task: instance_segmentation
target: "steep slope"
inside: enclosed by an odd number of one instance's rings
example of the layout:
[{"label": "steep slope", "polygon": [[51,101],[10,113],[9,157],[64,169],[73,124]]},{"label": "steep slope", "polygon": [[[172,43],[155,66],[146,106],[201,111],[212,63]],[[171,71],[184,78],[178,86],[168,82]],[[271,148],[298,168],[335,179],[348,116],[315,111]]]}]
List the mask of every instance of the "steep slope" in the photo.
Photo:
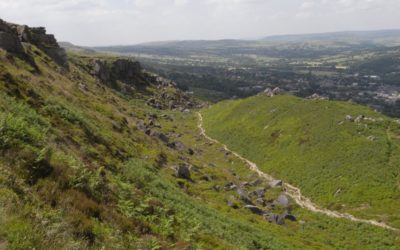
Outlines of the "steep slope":
[{"label": "steep slope", "polygon": [[399,123],[364,107],[349,103],[325,101],[306,100],[288,96],[278,96],[272,97],[258,96],[243,100],[222,102],[204,111],[205,127],[210,135],[225,143],[232,149],[257,163],[261,170],[300,188],[305,195],[326,208],[346,212],[366,218],[372,218],[386,222],[396,226],[400,225],[399,216],[396,212],[399,208],[399,167],[400,151],[399,144],[400,127]]},{"label": "steep slope", "polygon": [[324,249],[395,248],[400,246],[396,233],[372,226],[334,219],[311,213],[299,207],[282,195],[282,186],[273,188],[248,169],[243,161],[201,135],[197,125],[197,116],[191,109],[202,107],[186,94],[175,88],[174,83],[141,70],[140,64],[129,59],[93,54],[69,54],[67,68],[53,60],[40,46],[15,39],[14,28],[5,31],[13,41],[22,46],[22,50],[14,51],[0,45],[0,249],[236,249]]}]

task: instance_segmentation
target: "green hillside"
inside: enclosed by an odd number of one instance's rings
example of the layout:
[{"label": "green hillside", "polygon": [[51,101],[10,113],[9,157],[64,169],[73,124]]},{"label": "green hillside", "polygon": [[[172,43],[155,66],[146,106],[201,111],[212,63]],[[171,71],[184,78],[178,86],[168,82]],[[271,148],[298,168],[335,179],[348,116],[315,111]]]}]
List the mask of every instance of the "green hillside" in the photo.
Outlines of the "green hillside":
[{"label": "green hillside", "polygon": [[205,127],[209,135],[227,144],[230,148],[257,163],[262,170],[272,175],[300,188],[303,194],[322,206],[333,210],[344,211],[363,218],[373,218],[400,227],[400,218],[397,212],[400,207],[400,127],[399,123],[369,109],[355,104],[342,102],[309,100],[288,96],[277,96],[270,98],[263,95],[242,100],[221,102],[204,111]]},{"label": "green hillside", "polygon": [[149,249],[375,249],[396,249],[400,247],[399,233],[371,225],[332,218],[300,208],[291,200],[285,206],[276,202],[283,192],[282,187],[271,188],[268,183],[249,170],[245,163],[225,150],[221,144],[211,142],[200,134],[196,112],[203,105],[175,87],[171,81],[163,79],[141,69],[140,63],[128,58],[79,51],[67,55],[42,28],[32,29],[26,27],[25,31],[37,39],[19,44],[12,25],[0,21],[1,38],[14,38],[4,45],[0,38],[0,249]]}]

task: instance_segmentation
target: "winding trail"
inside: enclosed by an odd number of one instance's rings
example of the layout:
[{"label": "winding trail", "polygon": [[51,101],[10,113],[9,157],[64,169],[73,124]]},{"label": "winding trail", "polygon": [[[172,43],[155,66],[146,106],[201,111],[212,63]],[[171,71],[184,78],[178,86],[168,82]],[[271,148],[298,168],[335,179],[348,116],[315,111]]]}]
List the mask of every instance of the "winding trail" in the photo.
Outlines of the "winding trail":
[{"label": "winding trail", "polygon": [[[328,216],[334,218],[342,218],[350,220],[355,222],[359,222],[369,224],[390,230],[395,231],[399,231],[399,229],[390,226],[382,222],[379,222],[375,220],[359,219],[350,214],[346,213],[340,213],[336,211],[333,211],[320,207],[312,202],[309,198],[303,196],[299,188],[293,186],[287,183],[282,183],[286,194],[290,197],[301,207],[316,213],[320,213]],[[201,135],[205,137],[208,140],[223,146],[225,150],[231,153],[241,160],[245,162],[249,167],[252,171],[256,172],[259,176],[269,181],[275,180],[273,177],[261,171],[254,162],[252,162],[235,152],[230,150],[227,146],[219,141],[208,136],[203,126],[203,118],[200,112],[197,113],[199,119],[198,126],[201,132]]]}]

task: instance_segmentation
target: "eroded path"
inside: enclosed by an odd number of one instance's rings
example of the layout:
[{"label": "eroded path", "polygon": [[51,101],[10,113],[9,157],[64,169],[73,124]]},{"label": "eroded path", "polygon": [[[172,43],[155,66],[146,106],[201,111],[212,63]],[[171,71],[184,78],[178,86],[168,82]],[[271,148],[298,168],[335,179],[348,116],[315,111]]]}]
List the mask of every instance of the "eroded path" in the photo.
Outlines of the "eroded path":
[{"label": "eroded path", "polygon": [[[327,215],[327,216],[335,218],[342,218],[357,222],[365,223],[369,224],[394,231],[399,231],[399,229],[390,226],[382,222],[379,222],[375,220],[370,220],[357,218],[350,214],[346,213],[342,213],[322,208],[315,204],[308,198],[302,195],[300,189],[291,185],[287,183],[282,183],[286,194],[290,197],[301,207],[310,211]],[[246,163],[252,171],[256,172],[259,176],[269,181],[275,180],[273,177],[263,172],[259,169],[255,163],[243,157],[239,154],[235,152],[230,150],[227,146],[219,141],[208,136],[203,126],[203,119],[202,115],[198,111],[198,119],[199,117],[198,127],[201,131],[201,135],[210,141],[217,143],[222,145],[226,151],[230,152],[238,158]]]}]

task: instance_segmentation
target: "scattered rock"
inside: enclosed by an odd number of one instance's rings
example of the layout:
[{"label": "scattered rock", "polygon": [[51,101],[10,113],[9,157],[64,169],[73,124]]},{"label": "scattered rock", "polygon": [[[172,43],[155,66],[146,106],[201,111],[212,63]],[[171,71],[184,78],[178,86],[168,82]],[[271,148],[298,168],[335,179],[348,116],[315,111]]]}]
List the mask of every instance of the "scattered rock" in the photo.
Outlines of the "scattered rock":
[{"label": "scattered rock", "polygon": [[292,221],[296,221],[297,219],[295,216],[287,212],[285,213],[284,214],[284,218],[289,220]]},{"label": "scattered rock", "polygon": [[312,95],[307,97],[306,99],[313,100],[329,100],[329,98],[324,96],[321,96],[316,93],[315,93]]},{"label": "scattered rock", "polygon": [[144,120],[138,120],[136,123],[136,127],[140,130],[145,131],[147,130]]},{"label": "scattered rock", "polygon": [[269,185],[272,189],[273,188],[282,187],[283,183],[282,180],[274,180],[270,182]]},{"label": "scattered rock", "polygon": [[246,205],[243,207],[249,210],[253,213],[259,215],[263,215],[264,213],[265,212],[256,206],[252,205]]},{"label": "scattered rock", "polygon": [[262,184],[262,180],[257,178],[257,179],[250,181],[249,184],[251,186],[255,186],[260,184],[261,182]]},{"label": "scattered rock", "polygon": [[256,190],[252,192],[252,195],[256,196],[258,198],[264,198],[265,194],[265,190],[266,192],[265,188],[257,188]]},{"label": "scattered rock", "polygon": [[227,204],[228,206],[234,209],[238,209],[239,208],[238,204],[237,204],[234,196],[230,196],[228,199]]},{"label": "scattered rock", "polygon": [[271,213],[272,214],[264,214],[264,218],[270,223],[276,224],[279,225],[284,225],[285,223],[285,216],[283,215],[279,215]]},{"label": "scattered rock", "polygon": [[225,190],[228,191],[235,190],[237,187],[238,186],[233,183],[231,182],[225,185]]},{"label": "scattered rock", "polygon": [[248,195],[247,191],[241,188],[239,188],[238,187],[237,192],[239,196],[239,199],[246,204],[251,204],[251,201]]},{"label": "scattered rock", "polygon": [[338,196],[342,191],[341,187],[340,189],[339,187],[334,194],[334,197]]},{"label": "scattered rock", "polygon": [[215,185],[214,184],[213,189],[218,192],[221,191],[221,186],[219,185]]},{"label": "scattered rock", "polygon": [[257,198],[256,201],[256,203],[261,205],[264,206],[265,206],[265,200],[262,198]]},{"label": "scattered rock", "polygon": [[286,208],[289,207],[289,201],[288,197],[284,194],[280,194],[282,195],[279,195],[277,199],[276,199],[274,203],[277,205],[281,206]]},{"label": "scattered rock", "polygon": [[345,119],[348,121],[352,121],[351,122],[353,121],[353,117],[350,115],[346,115]]},{"label": "scattered rock", "polygon": [[189,166],[185,165],[178,165],[180,166],[176,167],[175,172],[175,176],[178,178],[186,179],[187,180],[191,180],[191,175],[190,171]]},{"label": "scattered rock", "polygon": [[181,142],[179,141],[175,141],[177,142],[173,142],[169,144],[168,143],[168,147],[172,148],[173,149],[181,152],[185,150],[186,150],[186,146]]},{"label": "scattered rock", "polygon": [[268,97],[272,97],[278,95],[282,93],[282,91],[279,87],[275,87],[274,89],[269,88],[265,89],[261,95],[268,96]]},{"label": "scattered rock", "polygon": [[212,177],[210,177],[210,176],[206,174],[204,175],[199,179],[206,181],[209,181],[207,182],[212,181]]},{"label": "scattered rock", "polygon": [[89,91],[89,90],[86,84],[80,83],[79,82],[78,87],[81,91],[85,92]]},{"label": "scattered rock", "polygon": [[364,115],[361,115],[357,116],[354,120],[354,122],[358,123],[362,121],[364,119]]}]

